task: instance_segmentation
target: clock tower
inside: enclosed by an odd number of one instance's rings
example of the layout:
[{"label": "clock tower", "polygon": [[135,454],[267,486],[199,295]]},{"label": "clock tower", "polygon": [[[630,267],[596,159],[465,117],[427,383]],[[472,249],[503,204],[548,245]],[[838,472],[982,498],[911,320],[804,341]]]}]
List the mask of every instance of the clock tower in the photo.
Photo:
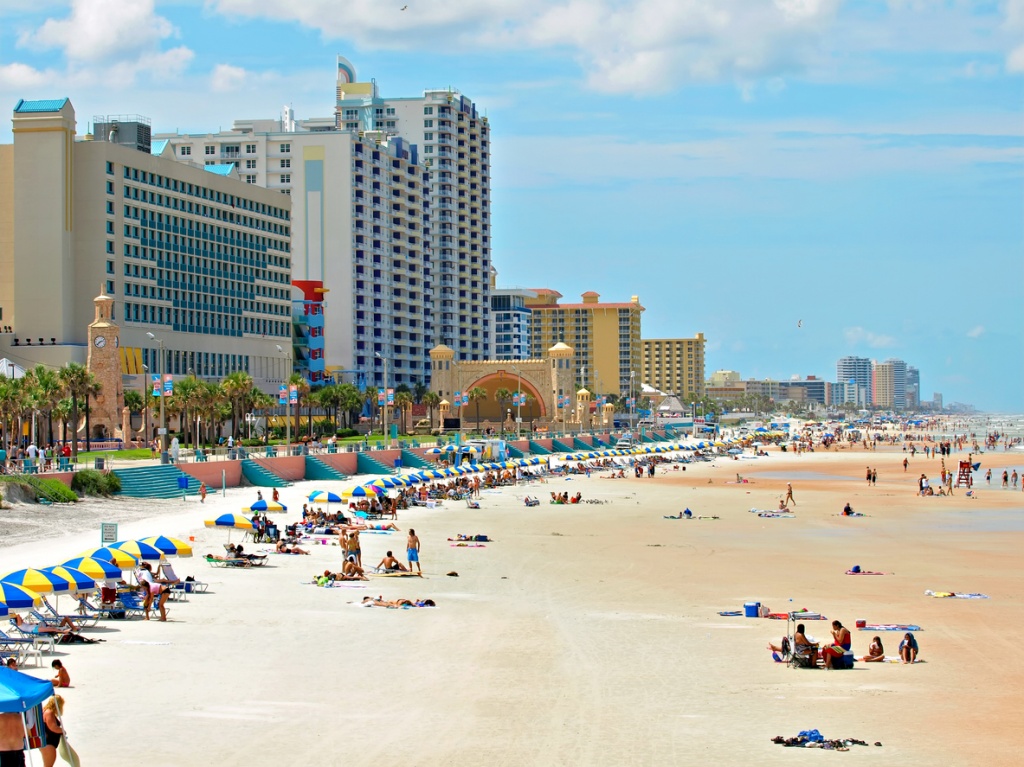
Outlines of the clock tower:
[{"label": "clock tower", "polygon": [[88,345],[87,368],[101,386],[100,394],[90,399],[90,422],[93,439],[104,433],[109,438],[119,436],[127,441],[131,435],[121,435],[123,402],[122,375],[119,344],[119,327],[113,320],[114,300],[102,290],[94,300],[95,308],[95,319],[88,327]]}]

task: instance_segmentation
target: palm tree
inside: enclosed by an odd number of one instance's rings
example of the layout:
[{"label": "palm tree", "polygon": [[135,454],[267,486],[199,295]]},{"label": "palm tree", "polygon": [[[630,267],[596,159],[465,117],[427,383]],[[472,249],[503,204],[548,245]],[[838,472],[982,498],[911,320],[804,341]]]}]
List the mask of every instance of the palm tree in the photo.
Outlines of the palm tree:
[{"label": "palm tree", "polygon": [[487,392],[485,388],[481,387],[473,387],[468,393],[468,399],[475,404],[477,427],[477,432],[480,433],[480,401],[487,399]]},{"label": "palm tree", "polygon": [[395,392],[395,396],[394,405],[398,408],[400,413],[399,428],[404,433],[408,433],[407,424],[407,414],[411,409],[413,402],[413,397],[411,391]]},{"label": "palm tree", "polygon": [[[124,400],[124,404],[128,409],[130,414],[141,414],[145,404],[143,395],[134,389],[128,389],[123,392]],[[129,435],[125,435],[125,440],[127,443]]]},{"label": "palm tree", "polygon": [[363,405],[363,395],[355,385],[350,383],[342,383],[337,386],[339,394],[339,408],[345,412],[346,418],[346,426],[351,429],[353,413],[359,413]]},{"label": "palm tree", "polygon": [[[190,418],[190,414],[193,408],[197,404],[200,393],[201,382],[193,374],[174,382],[172,400],[180,410],[181,414],[179,424],[183,442],[187,444],[189,440],[189,436],[192,432]],[[195,435],[193,434],[193,446],[195,446]]]},{"label": "palm tree", "polygon": [[310,383],[299,373],[293,373],[290,377],[288,382],[289,386],[296,386],[297,390],[297,402],[295,407],[294,420],[294,437],[298,441],[301,425],[301,409],[304,403],[308,404],[308,396],[310,392]]},{"label": "palm tree", "polygon": [[64,398],[59,401],[53,409],[53,413],[57,416],[60,424],[61,434],[61,442],[67,442],[67,427],[70,417],[71,419],[72,402],[70,398]]},{"label": "palm tree", "polygon": [[62,397],[60,382],[56,371],[39,363],[30,372],[33,382],[34,396],[38,409],[45,413],[47,417],[47,444],[53,443],[53,427],[52,413],[53,409]]},{"label": "palm tree", "polygon": [[437,392],[429,391],[422,396],[422,401],[428,408],[430,427],[432,431],[434,427],[434,410],[440,405],[441,399],[440,395]]},{"label": "palm tree", "polygon": [[4,443],[0,443],[0,447],[6,446],[9,450],[11,447],[10,438],[12,431],[8,426],[8,420],[12,415],[18,394],[18,390],[15,384],[15,379],[0,376],[0,430],[2,430],[4,438]]},{"label": "palm tree", "polygon": [[221,383],[221,389],[228,399],[231,406],[232,432],[236,441],[240,435],[240,425],[244,417],[244,403],[254,387],[254,381],[250,374],[244,371],[234,371],[226,376]]},{"label": "palm tree", "polygon": [[85,414],[86,451],[89,452],[91,448],[90,419],[90,398],[98,395],[102,391],[102,386],[90,371],[87,377],[87,383],[83,391],[84,396]]},{"label": "palm tree", "polygon": [[77,436],[79,425],[78,401],[84,399],[91,375],[84,365],[74,362],[70,362],[58,371],[58,378],[61,384],[63,392],[71,399],[71,410],[70,414],[72,427],[72,459],[77,463],[78,449],[78,441]]},{"label": "palm tree", "polygon": [[507,388],[503,387],[497,389],[495,392],[495,398],[499,405],[499,421],[505,422],[504,421],[506,410],[506,403],[510,403],[513,397],[513,392]]},{"label": "palm tree", "polygon": [[417,404],[423,403],[424,396],[429,392],[429,388],[421,381],[417,381],[412,388],[414,400]]},{"label": "palm tree", "polygon": [[363,391],[362,398],[363,403],[369,405],[370,415],[371,431],[372,433],[372,425],[378,405],[379,390],[375,387],[370,386]]}]

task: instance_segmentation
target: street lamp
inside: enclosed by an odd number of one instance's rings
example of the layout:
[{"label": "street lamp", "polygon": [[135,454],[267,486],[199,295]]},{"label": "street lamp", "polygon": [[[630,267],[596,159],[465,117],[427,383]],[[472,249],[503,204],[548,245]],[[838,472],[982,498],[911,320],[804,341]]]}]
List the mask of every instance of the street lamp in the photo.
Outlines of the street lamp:
[{"label": "street lamp", "polygon": [[630,370],[630,385],[629,408],[629,414],[630,430],[632,433],[634,420],[635,396],[634,393],[634,383],[635,371]]},{"label": "street lamp", "polygon": [[[286,425],[286,455],[290,455],[290,385],[286,377],[285,382]],[[276,349],[290,362],[290,358],[281,345],[276,344]],[[290,364],[286,367],[286,371],[289,371],[291,367]]]},{"label": "street lamp", "polygon": [[146,332],[147,337],[157,342],[159,349],[159,363],[158,368],[159,384],[160,406],[159,415],[160,419],[159,430],[161,449],[161,464],[165,464],[169,463],[165,407],[165,399],[164,382],[165,366],[164,343],[162,339],[158,339],[152,332]]},{"label": "street lamp", "polygon": [[516,366],[512,364],[512,368],[517,374],[517,404],[516,427],[516,437],[518,441],[520,436],[521,420],[522,393],[521,384],[522,382],[520,369]]},{"label": "street lamp", "polygon": [[149,410],[148,397],[149,399],[148,379],[149,367],[143,363],[142,367],[143,371],[142,382],[142,391],[144,407],[142,415],[143,421],[143,432],[146,436],[146,440],[148,443],[149,427],[149,417],[148,419]]},{"label": "street lamp", "polygon": [[375,357],[383,361],[383,386],[384,394],[382,410],[382,436],[385,441],[385,446],[390,444],[387,434],[388,408],[388,358],[383,356],[379,352],[375,352]]}]

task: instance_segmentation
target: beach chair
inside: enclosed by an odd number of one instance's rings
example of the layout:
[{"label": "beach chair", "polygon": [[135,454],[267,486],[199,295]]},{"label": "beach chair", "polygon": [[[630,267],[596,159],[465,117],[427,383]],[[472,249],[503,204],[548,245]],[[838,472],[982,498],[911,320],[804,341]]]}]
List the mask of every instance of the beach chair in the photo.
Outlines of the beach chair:
[{"label": "beach chair", "polygon": [[90,615],[86,615],[82,613],[64,614],[58,613],[56,609],[44,598],[41,607],[47,617],[58,622],[65,617],[70,619],[79,629],[93,627],[98,623],[99,615],[94,613]]},{"label": "beach chair", "polygon": [[[40,613],[38,610],[32,609],[29,613],[32,620],[36,623],[43,626],[56,628],[61,626],[64,622],[63,617],[54,617]],[[75,620],[80,616],[67,616],[68,620],[72,623],[73,628],[77,630],[81,630],[82,626]]]},{"label": "beach chair", "polygon": [[473,509],[481,509],[479,501],[468,498],[466,498],[466,503],[468,508]]},{"label": "beach chair", "polygon": [[15,642],[23,647],[34,647],[40,651],[44,648],[47,648],[47,652],[52,655],[55,651],[55,643],[56,635],[48,633],[44,633],[26,632],[18,626],[12,621],[10,627],[11,634],[6,634],[0,630],[0,643]]},{"label": "beach chair", "polygon": [[145,616],[146,612],[144,604],[136,592],[132,591],[119,594],[118,599],[118,604],[123,610],[126,616],[139,615]]},{"label": "beach chair", "polygon": [[211,555],[207,555],[205,558],[208,564],[214,567],[224,568],[227,567],[250,567],[251,565],[250,560],[243,558],[215,558]]}]

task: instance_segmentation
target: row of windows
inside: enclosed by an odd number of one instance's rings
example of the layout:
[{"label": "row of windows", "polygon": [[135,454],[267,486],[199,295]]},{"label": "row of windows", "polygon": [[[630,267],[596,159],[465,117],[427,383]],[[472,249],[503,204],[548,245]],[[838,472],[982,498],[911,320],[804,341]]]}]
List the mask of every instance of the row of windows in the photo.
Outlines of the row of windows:
[{"label": "row of windows", "polygon": [[[245,198],[217,191],[204,186],[174,179],[128,166],[124,166],[124,178],[170,191],[198,198],[271,217],[287,220],[291,217],[288,211],[278,207],[256,202]],[[107,162],[107,174],[113,174],[113,163]]]},{"label": "row of windows", "polygon": [[177,375],[187,375],[190,371],[201,377],[224,377],[232,372],[239,371],[249,372],[249,357],[245,355],[187,351],[164,349],[164,358],[162,362],[158,359],[159,349],[142,348],[143,363],[148,367],[151,374],[161,372]]}]

